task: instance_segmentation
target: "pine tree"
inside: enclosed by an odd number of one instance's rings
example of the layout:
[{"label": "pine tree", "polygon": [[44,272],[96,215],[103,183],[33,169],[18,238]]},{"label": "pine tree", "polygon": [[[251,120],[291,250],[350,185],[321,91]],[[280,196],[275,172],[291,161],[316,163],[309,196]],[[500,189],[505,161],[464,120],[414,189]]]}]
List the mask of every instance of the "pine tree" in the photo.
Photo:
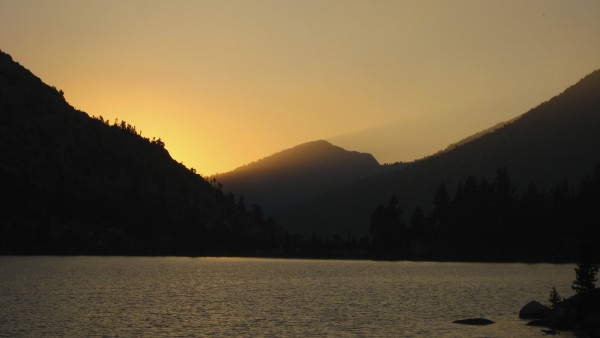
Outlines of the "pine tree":
[{"label": "pine tree", "polygon": [[597,280],[596,276],[600,268],[599,264],[591,263],[589,260],[585,259],[581,262],[583,263],[578,263],[575,269],[576,274],[576,278],[571,287],[575,291],[579,294],[586,295],[595,289],[595,283]]},{"label": "pine tree", "polygon": [[562,301],[562,297],[560,295],[557,291],[554,285],[551,290],[548,301],[550,302],[552,308],[555,308],[556,304]]}]

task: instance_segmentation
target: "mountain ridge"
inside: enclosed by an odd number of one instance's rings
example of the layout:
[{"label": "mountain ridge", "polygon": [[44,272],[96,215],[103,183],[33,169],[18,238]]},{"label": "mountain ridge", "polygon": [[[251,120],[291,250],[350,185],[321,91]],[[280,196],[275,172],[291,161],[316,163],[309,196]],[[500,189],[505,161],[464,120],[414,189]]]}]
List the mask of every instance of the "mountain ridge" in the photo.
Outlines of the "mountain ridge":
[{"label": "mountain ridge", "polygon": [[237,171],[254,170],[258,169],[261,170],[266,167],[281,167],[298,165],[306,161],[306,157],[314,157],[310,160],[327,159],[327,156],[338,153],[349,153],[370,158],[369,160],[379,165],[377,161],[371,154],[354,151],[350,151],[324,140],[315,140],[306,142],[287,148],[244,165],[238,167],[230,171],[213,175],[210,177],[214,177]]},{"label": "mountain ridge", "polygon": [[[348,151],[324,141],[312,141],[277,153],[243,167],[253,172],[262,170],[263,181],[250,179],[264,189],[265,183],[280,190],[275,200],[287,202],[276,215],[291,233],[317,234],[305,241],[301,235],[285,233],[273,219],[266,219],[260,204],[245,208],[255,196],[236,202],[233,194],[225,195],[215,180],[209,182],[171,158],[162,141],[142,137],[135,127],[123,121],[111,124],[101,118],[93,118],[69,105],[61,91],[47,84],[0,51],[0,158],[0,205],[6,206],[0,212],[0,254],[251,255],[295,255],[365,257],[375,253],[375,257],[406,258],[425,249],[436,259],[494,260],[499,259],[522,260],[573,259],[578,230],[597,238],[596,220],[600,175],[600,140],[600,70],[593,72],[554,97],[510,121],[469,137],[436,154],[411,163],[382,166],[369,154]],[[543,214],[537,213],[531,225],[526,217],[513,224],[511,218],[523,216],[514,206],[523,206],[523,200],[514,203],[510,217],[505,217],[493,198],[483,214],[474,213],[472,219],[455,218],[440,233],[439,192],[444,190],[447,200],[459,201],[490,192],[498,195],[505,186],[509,202],[531,182],[535,183],[533,193],[519,198],[535,196],[544,203]],[[405,228],[401,218],[404,211],[404,219],[412,214],[429,228]],[[547,222],[552,222],[551,233],[536,237],[535,231],[544,231]],[[580,199],[569,196],[581,178]],[[481,220],[494,227],[492,234],[478,225]],[[291,194],[306,201],[289,205]],[[480,247],[491,243],[504,254]],[[389,233],[386,227],[390,224],[403,226]],[[566,228],[578,222],[585,223],[573,231]],[[372,220],[377,220],[379,228],[373,233]],[[462,239],[472,243],[464,250]],[[579,203],[578,208],[570,208],[570,203]]]},{"label": "mountain ridge", "polygon": [[227,253],[247,254],[259,250],[276,250],[281,233],[279,227],[254,210],[249,210],[229,199],[218,189],[170,156],[162,140],[143,138],[135,127],[123,121],[111,125],[101,118],[92,118],[68,104],[61,91],[48,85],[5,53],[0,51],[0,180],[2,191],[0,197],[0,254],[104,254],[127,255],[201,255]]},{"label": "mountain ridge", "polygon": [[328,234],[352,232],[356,235],[366,234],[373,209],[396,193],[400,204],[408,214],[418,205],[428,209],[431,205],[434,192],[443,181],[453,193],[459,182],[469,176],[492,178],[499,167],[507,167],[517,186],[524,190],[530,181],[547,188],[567,179],[574,185],[587,173],[592,172],[600,157],[600,114],[600,70],[596,70],[562,92],[525,113],[474,139],[428,157],[407,164],[398,170],[369,177],[357,182],[320,195],[314,199],[276,215],[282,223],[295,231],[324,233]]},{"label": "mountain ridge", "polygon": [[268,213],[275,213],[312,196],[382,171],[382,167],[371,154],[349,151],[323,140],[318,140],[304,143],[278,152],[229,172],[212,176],[222,184],[225,190],[242,196],[251,203],[257,203],[263,206]]}]

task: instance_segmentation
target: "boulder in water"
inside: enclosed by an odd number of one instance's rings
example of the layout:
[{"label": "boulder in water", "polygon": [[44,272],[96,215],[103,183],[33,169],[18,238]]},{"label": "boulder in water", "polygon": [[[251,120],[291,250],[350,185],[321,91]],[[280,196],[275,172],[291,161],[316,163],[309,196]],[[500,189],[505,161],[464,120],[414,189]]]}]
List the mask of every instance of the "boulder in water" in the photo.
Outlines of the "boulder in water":
[{"label": "boulder in water", "polygon": [[456,320],[452,323],[467,325],[487,325],[495,323],[495,322],[488,319],[482,318],[469,318],[467,319]]},{"label": "boulder in water", "polygon": [[531,301],[521,308],[519,314],[519,318],[524,319],[542,319],[548,317],[551,311],[549,307],[542,304],[536,301]]}]

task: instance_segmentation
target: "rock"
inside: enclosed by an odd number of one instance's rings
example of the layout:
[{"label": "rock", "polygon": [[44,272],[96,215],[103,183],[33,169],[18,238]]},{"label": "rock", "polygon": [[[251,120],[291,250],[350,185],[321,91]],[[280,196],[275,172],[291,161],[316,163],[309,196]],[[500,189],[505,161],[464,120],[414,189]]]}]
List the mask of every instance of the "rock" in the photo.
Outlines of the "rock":
[{"label": "rock", "polygon": [[572,329],[575,325],[580,319],[581,315],[576,307],[574,307],[565,302],[564,302],[556,306],[556,308],[552,310],[547,319],[551,324],[547,326],[550,326],[554,328],[567,329]]},{"label": "rock", "polygon": [[557,330],[553,329],[543,329],[540,331],[544,332],[545,335],[557,335],[559,332]]},{"label": "rock", "polygon": [[496,322],[483,318],[470,318],[466,319],[456,320],[452,323],[467,325],[487,325],[495,323]]},{"label": "rock", "polygon": [[550,314],[551,310],[549,307],[542,304],[536,301],[531,301],[521,308],[519,314],[519,318],[524,319],[541,319],[546,318]]},{"label": "rock", "polygon": [[530,321],[526,324],[529,326],[550,327],[552,326],[552,322],[546,319],[536,319],[531,321]]},{"label": "rock", "polygon": [[583,336],[600,337],[600,289],[596,288],[591,294],[584,296],[580,294],[575,295],[556,304],[553,310],[537,302],[530,302],[522,308],[519,314],[519,318],[529,318],[536,319],[531,321],[526,325],[536,326],[540,326],[556,330],[574,330]]},{"label": "rock", "polygon": [[526,324],[532,326],[538,326],[550,328],[552,329],[569,330],[573,329],[574,322],[572,317],[555,317],[551,315],[549,318],[539,319],[535,319]]},{"label": "rock", "polygon": [[[521,311],[519,315],[520,318],[535,318],[526,325],[535,326],[540,326],[554,329],[567,330],[571,330],[575,328],[577,324],[583,318],[584,314],[581,310],[577,295],[568,299],[556,304],[554,309],[543,310],[544,306],[540,304],[532,306],[532,308],[538,307],[542,310],[534,316],[534,315],[530,313],[522,314],[531,303],[535,303],[537,302],[532,302],[526,305]],[[528,315],[532,317],[525,317]],[[536,311],[532,311],[533,314]]]},{"label": "rock", "polygon": [[577,328],[577,331],[583,332],[592,337],[600,337],[600,313],[593,313],[587,315],[582,319]]}]

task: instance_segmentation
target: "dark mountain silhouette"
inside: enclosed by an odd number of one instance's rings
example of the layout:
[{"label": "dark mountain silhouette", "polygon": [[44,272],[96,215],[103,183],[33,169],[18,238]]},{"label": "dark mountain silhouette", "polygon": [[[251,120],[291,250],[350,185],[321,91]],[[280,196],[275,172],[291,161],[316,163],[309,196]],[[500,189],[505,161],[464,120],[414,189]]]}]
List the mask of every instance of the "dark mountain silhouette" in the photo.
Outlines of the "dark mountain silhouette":
[{"label": "dark mountain silhouette", "polygon": [[298,203],[324,192],[337,188],[383,171],[386,167],[380,166],[373,156],[369,154],[349,151],[333,145],[326,141],[312,141],[282,151],[224,174],[218,174],[213,177],[224,185],[224,190],[243,195],[246,201],[250,203],[258,203],[264,207],[266,212],[277,213]]},{"label": "dark mountain silhouette", "polygon": [[0,254],[186,254],[252,253],[256,250],[275,250],[281,233],[273,220],[265,220],[259,207],[247,210],[194,172],[171,158],[161,140],[144,138],[133,126],[123,121],[110,124],[101,118],[93,118],[69,105],[60,91],[48,85],[0,51]]},{"label": "dark mountain silhouette", "polygon": [[[364,257],[388,259],[496,260],[563,261],[574,258],[579,242],[597,248],[600,190],[600,123],[600,70],[591,74],[557,96],[517,118],[467,138],[434,155],[412,163],[380,166],[371,155],[349,152],[321,140],[300,145],[218,177],[231,190],[237,181],[248,185],[234,192],[248,195],[246,200],[223,194],[216,178],[207,181],[170,157],[162,140],[145,138],[129,123],[93,118],[69,105],[64,99],[62,91],[52,88],[0,51],[0,254],[262,255],[316,257]],[[286,233],[253,202],[252,189],[276,210],[288,208],[275,214],[292,232],[301,231],[310,237]]]},{"label": "dark mountain silhouette", "polygon": [[418,205],[428,211],[431,207],[434,195],[441,183],[445,182],[449,194],[453,194],[459,182],[470,176],[483,177],[490,181],[495,177],[498,168],[505,167],[510,173],[514,186],[523,191],[532,181],[541,189],[553,188],[557,183],[566,181],[576,187],[583,176],[593,171],[600,158],[600,70],[596,70],[559,95],[507,123],[494,127],[491,131],[467,140],[435,155],[408,164],[393,172],[374,176],[320,195],[279,215],[278,220],[290,229],[309,233],[314,232],[326,234],[351,232],[357,235],[367,234],[372,213],[377,206],[388,201],[392,195],[396,194],[398,205],[409,214]]}]

